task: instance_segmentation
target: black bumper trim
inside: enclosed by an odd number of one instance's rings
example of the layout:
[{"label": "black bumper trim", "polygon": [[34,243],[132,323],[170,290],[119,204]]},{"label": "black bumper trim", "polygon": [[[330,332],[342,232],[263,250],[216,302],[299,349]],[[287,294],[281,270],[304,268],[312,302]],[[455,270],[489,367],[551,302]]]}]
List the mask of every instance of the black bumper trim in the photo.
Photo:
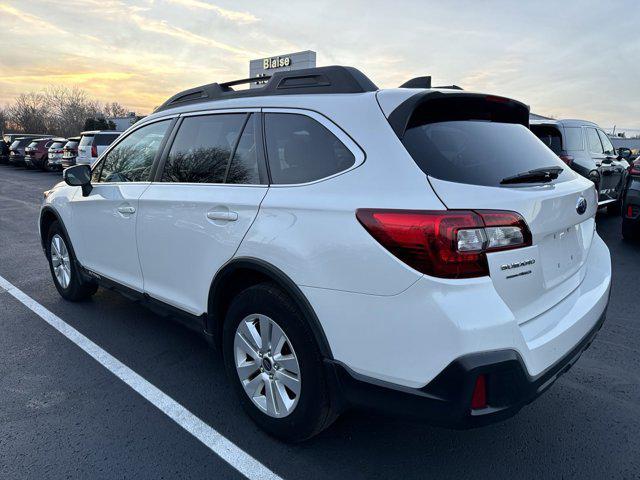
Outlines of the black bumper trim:
[{"label": "black bumper trim", "polygon": [[[337,409],[343,410],[350,407],[362,408],[392,415],[425,420],[434,425],[460,429],[471,428],[503,420],[512,416],[545,391],[563,374],[573,366],[580,356],[590,345],[605,321],[606,309],[592,328],[572,350],[545,371],[536,376],[530,376],[520,355],[512,349],[481,352],[463,356],[453,361],[432,381],[421,389],[410,388],[370,378],[356,373],[340,362],[333,360],[325,360],[327,374]],[[480,410],[472,410],[470,406],[472,394],[479,374],[486,374],[488,407]]]}]

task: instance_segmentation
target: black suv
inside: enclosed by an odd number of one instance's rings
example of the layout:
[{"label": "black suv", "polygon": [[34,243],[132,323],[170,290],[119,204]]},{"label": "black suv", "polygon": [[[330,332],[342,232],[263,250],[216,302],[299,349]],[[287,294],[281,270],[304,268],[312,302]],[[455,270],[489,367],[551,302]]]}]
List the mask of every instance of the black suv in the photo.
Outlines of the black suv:
[{"label": "black suv", "polygon": [[577,172],[595,183],[599,193],[598,206],[606,206],[611,213],[619,213],[629,164],[627,160],[631,155],[631,150],[622,148],[616,151],[606,133],[596,123],[580,120],[535,120],[531,119],[530,126],[532,132],[568,165]]}]

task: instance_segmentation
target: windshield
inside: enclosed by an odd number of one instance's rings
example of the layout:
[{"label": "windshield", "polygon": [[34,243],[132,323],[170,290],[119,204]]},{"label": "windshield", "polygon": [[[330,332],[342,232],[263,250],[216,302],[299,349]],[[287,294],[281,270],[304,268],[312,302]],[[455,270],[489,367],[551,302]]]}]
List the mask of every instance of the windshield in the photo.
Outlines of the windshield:
[{"label": "windshield", "polygon": [[520,124],[466,120],[423,124],[407,129],[402,141],[406,148],[420,168],[428,175],[444,180],[460,183],[489,186],[499,186],[502,179],[535,169],[546,167],[560,167],[564,170],[553,183],[569,180],[573,177],[566,165],[527,128]]},{"label": "windshield", "polygon": [[562,139],[560,131],[555,126],[541,125],[531,125],[531,129],[534,134],[546,145],[556,154],[559,155],[562,151]]},{"label": "windshield", "polygon": [[79,146],[86,146],[91,144],[93,140],[94,136],[92,135],[83,135],[80,141]]}]

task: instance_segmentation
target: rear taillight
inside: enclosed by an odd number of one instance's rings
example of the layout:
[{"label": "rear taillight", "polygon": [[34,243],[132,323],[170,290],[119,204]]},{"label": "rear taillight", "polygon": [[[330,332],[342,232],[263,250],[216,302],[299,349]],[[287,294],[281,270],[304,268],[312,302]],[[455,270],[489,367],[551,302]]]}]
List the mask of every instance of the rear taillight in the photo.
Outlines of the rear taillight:
[{"label": "rear taillight", "polygon": [[627,207],[626,217],[629,218],[635,219],[635,218],[640,216],[640,206],[630,204]]},{"label": "rear taillight", "polygon": [[635,160],[630,166],[628,170],[629,174],[634,175],[640,175],[640,160]]},{"label": "rear taillight", "polygon": [[568,165],[571,165],[574,159],[575,158],[571,155],[565,153],[561,153],[559,156],[559,157],[562,161]]},{"label": "rear taillight", "polygon": [[515,212],[482,210],[478,211],[458,210],[432,211],[358,209],[355,216],[369,233],[383,246],[398,258],[413,268],[427,275],[444,278],[465,278],[485,276],[489,274],[486,253],[496,251],[531,246],[531,234],[523,218]]},{"label": "rear taillight", "polygon": [[480,374],[477,378],[472,395],[471,404],[471,409],[476,410],[483,409],[488,406],[487,401],[486,382],[486,378],[484,374]]},{"label": "rear taillight", "polygon": [[95,145],[94,144],[91,148],[91,156],[93,157],[97,157],[98,155],[97,150],[97,146]]}]

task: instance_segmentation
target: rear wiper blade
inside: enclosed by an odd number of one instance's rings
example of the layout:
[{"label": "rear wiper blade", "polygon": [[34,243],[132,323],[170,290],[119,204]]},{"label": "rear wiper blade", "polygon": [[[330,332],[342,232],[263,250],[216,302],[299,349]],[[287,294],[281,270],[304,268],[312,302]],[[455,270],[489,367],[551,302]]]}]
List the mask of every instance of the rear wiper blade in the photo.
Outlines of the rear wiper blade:
[{"label": "rear wiper blade", "polygon": [[564,168],[553,166],[551,167],[544,167],[535,169],[502,179],[500,183],[503,184],[526,183],[549,182],[557,178]]}]

